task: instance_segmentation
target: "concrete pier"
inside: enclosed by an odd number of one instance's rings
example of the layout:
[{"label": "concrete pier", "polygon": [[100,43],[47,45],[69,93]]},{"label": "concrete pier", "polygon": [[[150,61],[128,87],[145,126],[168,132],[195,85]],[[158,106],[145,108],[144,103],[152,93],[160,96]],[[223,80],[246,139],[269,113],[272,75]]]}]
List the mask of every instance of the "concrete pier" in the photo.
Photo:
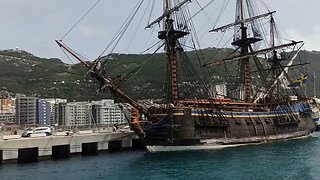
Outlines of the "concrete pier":
[{"label": "concrete pier", "polygon": [[111,151],[109,152],[119,151],[123,149],[131,149],[134,141],[134,145],[137,138],[135,134],[131,131],[122,131],[120,132],[106,132],[94,133],[74,134],[67,136],[60,135],[40,137],[16,138],[18,137],[13,138],[7,137],[1,140],[0,141],[0,163],[7,161],[16,161],[20,163],[31,162],[38,161],[38,158],[47,157],[55,159],[63,158],[67,158],[76,153],[84,155],[91,155],[98,154],[99,151]]},{"label": "concrete pier", "polygon": [[2,164],[3,160],[3,152],[4,151],[0,150],[0,166]]},{"label": "concrete pier", "polygon": [[68,144],[66,145],[64,145],[52,146],[52,153],[51,158],[54,159],[62,159],[69,158],[70,156],[70,145]]}]

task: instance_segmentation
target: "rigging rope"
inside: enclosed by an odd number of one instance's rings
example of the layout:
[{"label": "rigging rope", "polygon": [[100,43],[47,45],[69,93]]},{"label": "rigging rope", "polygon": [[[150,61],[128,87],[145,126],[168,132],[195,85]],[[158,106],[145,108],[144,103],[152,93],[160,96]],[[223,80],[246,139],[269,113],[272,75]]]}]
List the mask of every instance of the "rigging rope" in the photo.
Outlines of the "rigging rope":
[{"label": "rigging rope", "polygon": [[109,54],[111,54],[114,50],[122,38],[124,34],[128,28],[132,21],[135,16],[142,5],[144,1],[145,0],[141,0],[141,1],[137,3],[137,4],[133,10],[130,14],[125,22],[118,32],[115,36],[103,51],[99,57],[103,56],[105,53],[114,42],[115,40],[115,43]]},{"label": "rigging rope", "polygon": [[217,17],[214,21],[213,23],[215,23],[211,26],[216,27],[217,24],[223,13],[228,5],[230,1],[230,0],[226,1],[225,0],[225,5],[224,3]]},{"label": "rigging rope", "polygon": [[152,14],[154,8],[155,0],[153,0],[150,10],[149,16],[147,17],[149,17],[148,22],[149,25],[150,23],[150,22]]},{"label": "rigging rope", "polygon": [[141,54],[142,54],[148,51],[154,47],[162,42],[162,40],[159,41],[150,47],[140,53]]},{"label": "rigging rope", "polygon": [[60,48],[62,51],[66,56],[72,64],[76,64],[72,59],[68,53],[64,51],[66,50],[62,49],[64,48]]},{"label": "rigging rope", "polygon": [[[187,93],[188,93],[190,97],[188,98],[193,98],[202,99],[200,98],[206,95],[200,93],[197,89],[203,85],[199,83],[199,76],[193,66],[185,52],[184,52],[182,48],[179,48],[179,56],[181,60],[181,64],[182,66],[188,82],[190,83],[189,88],[188,87],[184,88],[186,94]],[[203,87],[202,89],[208,94],[207,90],[208,89]],[[179,47],[181,47],[180,45],[179,43]]]},{"label": "rigging rope", "polygon": [[140,71],[143,67],[151,58],[152,56],[153,58],[153,55],[157,53],[158,50],[162,48],[165,44],[164,43],[156,49],[149,57],[134,70],[129,73],[125,76],[123,80],[127,80],[129,79]]},{"label": "rigging rope", "polygon": [[[131,46],[136,35],[143,20],[147,12],[147,8],[146,8],[142,15],[140,20],[135,29],[133,35],[132,35],[130,40],[125,49],[127,49],[124,51],[128,51],[128,50]],[[150,2],[150,0],[147,6],[148,7]]]},{"label": "rigging rope", "polygon": [[[148,37],[146,42],[145,43],[145,44],[142,49],[145,49],[148,45],[151,39],[154,35],[155,30],[153,28],[152,31]],[[139,54],[141,54],[151,49],[152,48],[146,48],[148,49],[143,51]],[[150,44],[152,44],[156,41],[157,41],[156,37],[153,42]]]},{"label": "rigging rope", "polygon": [[[211,4],[214,0],[211,1],[203,7],[201,5],[198,1],[199,0],[196,0],[196,2],[200,9],[198,12],[199,12],[203,11],[204,14],[209,21],[211,19],[209,15],[204,11],[204,8],[205,8]],[[196,14],[197,16],[197,13],[193,16],[190,17],[193,18]]]},{"label": "rigging rope", "polygon": [[[201,49],[199,38],[197,37],[197,33],[193,31],[191,31],[191,38],[192,44],[196,54],[199,64],[200,67],[204,64],[205,60],[204,54],[203,53]],[[196,29],[192,20],[192,19],[193,18],[189,18],[187,21],[190,25],[191,29]],[[191,14],[189,9],[187,6],[187,13],[189,17],[191,16]],[[202,58],[203,62],[201,62],[201,60]],[[200,55],[202,57],[200,59]],[[199,52],[198,50],[199,48]],[[200,54],[199,53],[200,51]]]},{"label": "rigging rope", "polygon": [[91,7],[77,22],[62,36],[61,40],[63,40],[76,26],[80,24],[80,23],[93,9],[98,5],[101,0],[97,0],[96,3],[95,2],[93,6],[91,6]]},{"label": "rigging rope", "polygon": [[265,6],[265,7],[270,13],[270,8],[271,10],[270,6],[269,6],[262,0],[260,0],[261,4]]}]

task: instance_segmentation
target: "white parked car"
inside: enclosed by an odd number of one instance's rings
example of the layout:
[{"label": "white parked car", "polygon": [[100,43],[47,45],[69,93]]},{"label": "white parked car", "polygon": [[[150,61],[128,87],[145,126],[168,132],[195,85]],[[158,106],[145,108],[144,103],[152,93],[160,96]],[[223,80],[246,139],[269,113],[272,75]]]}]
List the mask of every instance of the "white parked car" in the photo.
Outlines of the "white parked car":
[{"label": "white parked car", "polygon": [[52,135],[52,129],[49,127],[38,127],[34,129],[28,128],[26,129],[21,136],[24,137],[30,137],[31,134],[36,134],[43,133],[47,134],[45,135],[48,136]]}]

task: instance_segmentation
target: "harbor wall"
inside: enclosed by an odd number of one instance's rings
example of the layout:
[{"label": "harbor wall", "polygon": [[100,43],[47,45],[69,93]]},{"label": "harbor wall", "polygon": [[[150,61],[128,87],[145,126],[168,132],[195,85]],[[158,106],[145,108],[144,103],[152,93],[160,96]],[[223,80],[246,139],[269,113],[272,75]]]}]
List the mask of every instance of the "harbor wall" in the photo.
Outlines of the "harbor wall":
[{"label": "harbor wall", "polygon": [[85,155],[90,154],[96,154],[101,151],[120,151],[124,149],[130,149],[135,147],[132,147],[132,141],[137,141],[137,137],[131,130],[126,132],[116,132],[94,133],[75,134],[66,136],[67,135],[61,135],[38,137],[30,137],[26,138],[16,137],[8,137],[0,140],[0,163],[7,161],[14,161],[21,162],[36,161],[40,158],[44,157],[59,158],[59,157],[66,158],[73,154],[77,154],[77,153]]}]

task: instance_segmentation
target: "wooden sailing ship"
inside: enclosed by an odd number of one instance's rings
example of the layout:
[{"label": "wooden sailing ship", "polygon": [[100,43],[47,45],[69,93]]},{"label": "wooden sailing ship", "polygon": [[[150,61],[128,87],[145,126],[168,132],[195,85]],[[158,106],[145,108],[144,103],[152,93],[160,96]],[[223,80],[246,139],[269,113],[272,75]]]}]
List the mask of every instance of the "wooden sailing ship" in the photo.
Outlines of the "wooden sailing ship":
[{"label": "wooden sailing ship", "polygon": [[[232,44],[236,49],[233,54],[223,59],[210,61],[202,65],[205,69],[215,65],[226,65],[231,62],[239,62],[239,83],[235,88],[241,95],[238,99],[226,98],[212,98],[202,95],[197,97],[198,91],[206,95],[206,90],[199,91],[199,88],[208,88],[199,81],[189,84],[194,90],[194,94],[189,94],[189,98],[183,98],[180,93],[183,89],[179,80],[179,66],[186,54],[183,49],[181,40],[190,35],[190,28],[185,24],[181,24],[183,18],[178,13],[189,4],[189,0],[179,1],[164,0],[164,13],[157,19],[149,24],[147,29],[162,22],[162,29],[158,34],[158,38],[164,42],[168,68],[168,93],[164,103],[147,106],[133,99],[117,86],[110,77],[104,75],[97,66],[99,59],[90,65],[61,41],[56,41],[60,47],[67,51],[76,58],[89,69],[91,74],[104,86],[108,87],[113,94],[132,106],[132,117],[130,123],[131,127],[145,142],[147,149],[151,151],[183,150],[194,149],[212,149],[254,143],[261,143],[307,136],[316,129],[310,114],[312,114],[308,99],[298,92],[298,89],[291,89],[289,93],[283,94],[281,79],[286,78],[291,83],[287,70],[292,64],[283,65],[278,50],[294,46],[296,55],[301,47],[302,41],[292,41],[288,43],[279,45],[275,44],[274,11],[259,15],[252,13],[250,1],[237,0],[237,12],[235,22],[219,28],[214,28],[211,32],[224,31],[234,27],[236,33]],[[253,84],[250,60],[259,65],[259,55],[267,55],[262,59],[268,62],[270,68],[258,69],[259,72],[269,71],[267,75],[260,74],[267,79],[265,83],[264,92],[259,92]],[[270,18],[271,46],[266,48],[254,48],[254,45],[262,41],[262,37],[255,27],[254,23],[262,18]],[[292,60],[296,57],[290,56]],[[245,13],[246,9],[250,13]]]}]

